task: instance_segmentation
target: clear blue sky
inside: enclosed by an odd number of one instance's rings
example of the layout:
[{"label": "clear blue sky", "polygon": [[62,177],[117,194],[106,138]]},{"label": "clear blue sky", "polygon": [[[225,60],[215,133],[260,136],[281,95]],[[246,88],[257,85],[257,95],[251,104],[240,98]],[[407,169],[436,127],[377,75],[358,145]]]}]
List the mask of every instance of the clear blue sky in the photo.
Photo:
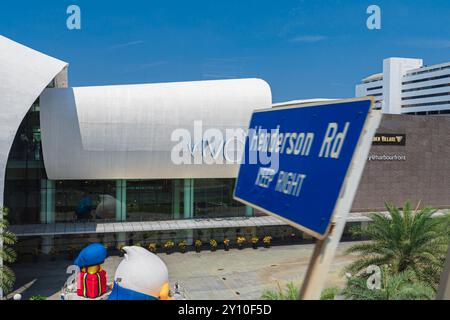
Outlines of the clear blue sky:
[{"label": "clear blue sky", "polygon": [[[260,77],[270,82],[275,102],[296,99],[322,97],[354,97],[354,85],[368,74],[382,71],[382,58],[393,56],[424,58],[426,64],[450,61],[450,0],[388,0],[384,1],[346,0],[270,0],[232,0],[148,1],[42,0],[38,1],[2,0],[0,4],[0,34],[70,63],[69,78],[71,86],[156,82],[249,77]],[[371,4],[378,4],[382,10],[382,30],[372,32],[366,28],[366,9]],[[71,3],[81,6],[82,30],[69,31],[66,27],[66,9]]]}]

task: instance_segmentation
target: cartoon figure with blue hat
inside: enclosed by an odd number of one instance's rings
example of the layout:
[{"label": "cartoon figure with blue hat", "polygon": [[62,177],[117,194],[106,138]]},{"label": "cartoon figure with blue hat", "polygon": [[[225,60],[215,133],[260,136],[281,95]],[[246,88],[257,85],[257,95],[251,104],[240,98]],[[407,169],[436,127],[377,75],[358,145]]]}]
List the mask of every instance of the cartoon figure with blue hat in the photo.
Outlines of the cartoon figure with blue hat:
[{"label": "cartoon figure with blue hat", "polygon": [[105,294],[107,290],[106,281],[106,272],[101,268],[106,258],[107,254],[106,248],[102,244],[94,243],[83,249],[73,263],[81,269],[77,280],[77,295],[81,297],[90,298],[97,298]]},{"label": "cartoon figure with blue hat", "polygon": [[114,286],[107,300],[170,300],[169,294],[168,271],[166,265],[159,257],[142,247],[133,246],[122,248],[126,252],[124,258],[117,268],[114,279]]}]

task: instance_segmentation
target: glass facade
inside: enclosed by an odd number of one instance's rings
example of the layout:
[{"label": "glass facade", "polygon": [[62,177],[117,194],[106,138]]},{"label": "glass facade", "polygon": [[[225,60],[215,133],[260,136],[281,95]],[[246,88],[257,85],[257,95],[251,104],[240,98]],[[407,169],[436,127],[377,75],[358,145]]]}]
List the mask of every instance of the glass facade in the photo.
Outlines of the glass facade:
[{"label": "glass facade", "polygon": [[246,216],[247,210],[245,206],[232,199],[235,179],[174,179],[172,180],[141,180],[99,181],[89,180],[81,181],[56,180],[54,185],[55,200],[55,222],[68,222],[89,220],[104,221],[154,221],[196,218],[216,218]]},{"label": "glass facade", "polygon": [[39,116],[39,101],[36,101],[24,119],[16,135],[9,157],[7,166],[4,204],[10,211],[10,220],[12,224],[28,224],[89,221],[113,222],[118,221],[151,221],[181,219],[235,217],[252,215],[252,211],[232,198],[235,179],[182,179],[160,180],[63,180],[51,181],[47,179],[42,157]]},{"label": "glass facade", "polygon": [[94,181],[88,180],[84,181],[76,180],[55,181],[55,222],[65,222],[91,220],[97,219],[104,220],[115,221],[116,215],[115,209],[116,207],[115,190],[116,188],[115,181]]},{"label": "glass facade", "polygon": [[[180,218],[180,216],[175,213],[176,200],[181,202],[183,198],[175,199],[174,192],[181,193],[178,187],[179,181],[175,180],[153,180],[149,181],[141,180],[131,180],[126,182],[126,220],[129,221],[152,220],[170,220],[174,218]],[[179,210],[183,211],[183,205],[182,203],[178,205]]]},{"label": "glass facade", "polygon": [[10,209],[9,220],[11,224],[19,224],[40,223],[41,201],[41,180],[45,178],[45,172],[42,159],[39,118],[39,101],[36,101],[31,108],[23,120],[17,132],[9,155],[6,172],[5,181],[4,206]]},{"label": "glass facade", "polygon": [[233,194],[235,179],[201,179],[194,181],[194,216],[201,218],[230,217],[245,216],[246,212],[245,207],[239,203],[233,200]]}]

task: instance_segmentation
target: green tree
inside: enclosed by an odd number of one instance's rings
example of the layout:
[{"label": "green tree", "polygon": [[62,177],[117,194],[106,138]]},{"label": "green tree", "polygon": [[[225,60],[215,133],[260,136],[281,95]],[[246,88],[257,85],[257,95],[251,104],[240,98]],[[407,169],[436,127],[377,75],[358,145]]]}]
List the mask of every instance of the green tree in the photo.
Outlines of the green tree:
[{"label": "green tree", "polygon": [[352,277],[348,280],[346,288],[344,289],[342,293],[346,299],[359,300],[429,300],[434,299],[435,295],[434,289],[426,283],[415,280],[415,274],[410,270],[399,273],[392,273],[387,266],[383,266],[380,281],[380,289],[370,289],[367,283],[367,278],[360,276]]},{"label": "green tree", "polygon": [[346,271],[355,274],[371,265],[388,265],[393,273],[401,273],[407,271],[411,271],[416,280],[424,282],[436,290],[439,282],[439,278],[443,268],[449,241],[448,215],[431,218],[437,210],[430,208],[412,210],[411,203],[406,202],[402,211],[391,204],[386,203],[386,208],[389,214],[375,213],[371,215],[372,222],[367,228],[354,233],[366,237],[372,241],[354,245],[348,249],[346,253],[355,253],[359,255],[359,259],[347,267]]},{"label": "green tree", "polygon": [[0,249],[0,256],[4,263],[0,267],[0,287],[3,291],[4,295],[5,294],[11,291],[15,280],[15,275],[11,268],[4,264],[6,263],[13,263],[16,259],[17,256],[16,253],[10,246],[14,244],[17,240],[16,236],[12,232],[8,230],[9,225],[6,218],[9,211],[5,208],[0,208],[0,236],[2,239],[3,245]]}]

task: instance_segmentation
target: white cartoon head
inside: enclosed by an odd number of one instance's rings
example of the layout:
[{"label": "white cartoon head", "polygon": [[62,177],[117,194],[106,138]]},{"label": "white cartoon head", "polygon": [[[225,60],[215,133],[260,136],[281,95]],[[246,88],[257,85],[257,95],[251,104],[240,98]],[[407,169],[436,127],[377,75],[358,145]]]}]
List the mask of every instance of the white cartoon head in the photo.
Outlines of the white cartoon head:
[{"label": "white cartoon head", "polygon": [[141,247],[134,246],[130,247],[125,247],[122,249],[126,252],[123,260],[119,265],[116,271],[114,280],[122,287],[130,290],[162,299],[167,298],[169,285],[168,284],[168,270],[164,262],[156,255]]}]

